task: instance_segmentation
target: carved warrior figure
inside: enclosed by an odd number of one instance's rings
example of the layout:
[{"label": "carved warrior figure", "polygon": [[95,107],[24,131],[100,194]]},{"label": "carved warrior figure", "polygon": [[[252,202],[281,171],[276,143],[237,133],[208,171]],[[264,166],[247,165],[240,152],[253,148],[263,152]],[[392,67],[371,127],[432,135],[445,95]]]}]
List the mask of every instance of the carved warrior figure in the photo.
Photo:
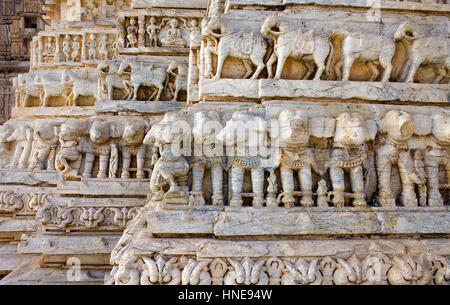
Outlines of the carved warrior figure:
[{"label": "carved warrior figure", "polygon": [[253,206],[261,208],[264,204],[264,194],[263,190],[264,182],[264,169],[262,159],[266,156],[262,148],[267,139],[267,134],[266,123],[263,119],[248,111],[234,112],[232,117],[227,123],[225,127],[217,136],[218,140],[222,141],[227,147],[227,152],[233,151],[233,155],[230,158],[229,163],[231,166],[231,196],[230,205],[235,206],[243,206],[242,191],[245,170],[251,171]]},{"label": "carved warrior figure", "polygon": [[378,69],[371,63],[378,60],[383,69],[384,69],[382,79],[383,82],[388,82],[393,68],[392,61],[396,48],[395,43],[391,38],[380,35],[377,35],[365,33],[352,33],[342,29],[338,29],[333,32],[332,36],[338,35],[345,37],[342,43],[343,71],[342,81],[348,81],[350,76],[350,72],[353,65],[354,61],[358,59],[365,62],[368,62],[372,73],[370,81],[375,81],[379,73]]},{"label": "carved warrior figure", "polygon": [[325,63],[331,48],[331,44],[327,38],[320,37],[311,30],[306,33],[289,25],[288,22],[276,16],[268,16],[262,26],[261,33],[265,35],[272,37],[275,41],[274,51],[266,64],[269,78],[273,78],[272,66],[277,60],[277,70],[275,75],[275,79],[280,79],[283,68],[288,57],[292,57],[298,59],[303,59],[308,68],[308,72],[304,78],[308,79],[309,75],[314,71],[314,66],[311,65],[309,60],[312,58],[317,67],[317,71],[313,80],[319,80],[325,68]]},{"label": "carved warrior figure", "polygon": [[[57,126],[50,124],[46,124],[36,129],[34,133],[34,151],[31,158],[31,163],[29,167],[30,170],[44,170],[45,168],[48,170],[55,170],[56,149],[58,145],[58,130]],[[47,162],[47,165],[44,163]]]},{"label": "carved warrior figure", "polygon": [[74,121],[70,121],[72,122],[67,122],[61,125],[61,129],[59,135],[59,140],[61,148],[56,156],[56,168],[61,174],[64,178],[75,177],[78,175],[78,171],[81,165],[82,154],[80,148],[80,142],[85,132],[86,128],[84,122]]},{"label": "carved warrior figure", "polygon": [[190,199],[190,204],[195,205],[205,205],[205,200],[203,194],[203,181],[205,170],[210,168],[212,183],[212,205],[223,205],[223,194],[222,190],[223,176],[222,143],[217,141],[216,136],[223,128],[220,124],[220,118],[218,113],[214,111],[200,111],[195,114],[194,121],[193,136],[195,147],[201,149],[199,157],[198,152],[194,150],[195,156],[191,159],[192,175],[192,189]]},{"label": "carved warrior figure", "polygon": [[123,133],[122,140],[122,152],[123,162],[122,169],[121,178],[129,178],[130,176],[129,170],[132,156],[136,156],[137,168],[136,178],[141,179],[145,178],[144,167],[145,156],[146,150],[143,140],[145,135],[145,131],[146,127],[143,123],[135,122],[131,122],[126,125]]},{"label": "carved warrior figure", "polygon": [[[176,61],[172,61],[166,71],[169,75],[173,75],[175,78],[175,80],[174,84],[170,83],[168,85],[169,88],[173,97],[172,101],[174,102],[177,101],[178,95],[181,90],[183,90],[187,91],[187,86],[188,66],[183,62]],[[177,72],[176,73],[173,71],[177,70]]]},{"label": "carved warrior figure", "polygon": [[[394,39],[397,41],[402,40],[413,41],[409,51],[409,59],[406,66],[409,67],[406,78],[406,82],[414,82],[414,78],[417,71],[421,64],[439,64],[444,66],[450,72],[450,55],[448,50],[450,49],[450,42],[447,35],[435,36],[431,36],[420,32],[417,25],[413,25],[410,21],[406,21],[401,24],[394,35]],[[439,83],[446,75],[445,69],[440,69],[438,77],[434,81],[434,83]]]},{"label": "carved warrior figure", "polygon": [[278,117],[280,125],[280,144],[282,148],[282,152],[280,168],[280,172],[284,195],[282,199],[283,204],[288,207],[293,207],[295,202],[294,193],[294,172],[298,172],[298,178],[301,190],[301,194],[302,198],[300,202],[301,206],[313,206],[314,202],[312,198],[312,174],[311,169],[313,168],[316,172],[320,172],[317,168],[312,150],[308,148],[309,142],[309,129],[308,118],[302,110],[297,111],[285,110],[280,113]]},{"label": "carved warrior figure", "polygon": [[390,110],[385,116],[383,121],[384,129],[387,133],[386,138],[386,144],[381,147],[377,150],[377,169],[379,180],[379,203],[383,206],[395,206],[395,199],[392,193],[391,186],[391,169],[393,164],[397,164],[399,169],[402,187],[402,191],[401,200],[403,205],[408,206],[417,206],[418,202],[415,192],[415,185],[422,185],[426,182],[417,175],[413,160],[408,149],[407,142],[413,135],[415,130],[415,123],[411,115],[405,112],[396,110]]},{"label": "carved warrior figure", "polygon": [[[428,184],[428,206],[443,206],[444,202],[439,188],[450,189],[450,114],[435,114],[432,118],[432,132],[431,136],[432,144],[425,154],[425,167],[427,172]],[[439,167],[440,165],[444,166],[447,174],[447,185],[440,184],[439,177]]]},{"label": "carved warrior figure", "polygon": [[362,116],[358,113],[351,113],[347,112],[338,116],[336,120],[336,126],[330,171],[330,176],[333,187],[333,204],[340,207],[344,207],[345,191],[344,171],[349,171],[352,190],[353,205],[357,207],[363,207],[367,205],[365,198],[364,185],[364,178],[363,169],[369,167],[364,165],[367,160],[367,155],[365,143],[371,139],[367,124]]},{"label": "carved warrior figure", "polygon": [[[256,80],[265,66],[264,62],[264,58],[267,52],[268,45],[261,34],[256,32],[245,32],[241,30],[231,32],[227,32],[224,26],[223,21],[219,18],[211,18],[202,29],[202,36],[213,41],[215,45],[205,48],[204,53],[207,69],[205,77],[209,78],[220,79],[225,59],[230,56],[235,58],[242,59],[247,71],[244,78],[248,78],[253,72],[252,64],[258,67],[251,78]],[[218,56],[216,74],[213,76],[212,67],[212,52]]]},{"label": "carved warrior figure", "polygon": [[[179,128],[179,124],[183,122],[188,122],[182,114],[176,113],[166,113],[163,120],[159,123],[152,126],[144,139],[144,144],[153,145],[153,152],[152,163],[154,166],[150,181],[150,189],[153,195],[152,200],[158,201],[162,199],[172,202],[178,199],[183,203],[187,203],[187,187],[185,184],[189,169],[189,165],[183,154],[180,150],[180,146],[185,136],[185,131]],[[163,192],[166,185],[170,186],[167,192]],[[183,181],[183,185],[178,184]]]}]

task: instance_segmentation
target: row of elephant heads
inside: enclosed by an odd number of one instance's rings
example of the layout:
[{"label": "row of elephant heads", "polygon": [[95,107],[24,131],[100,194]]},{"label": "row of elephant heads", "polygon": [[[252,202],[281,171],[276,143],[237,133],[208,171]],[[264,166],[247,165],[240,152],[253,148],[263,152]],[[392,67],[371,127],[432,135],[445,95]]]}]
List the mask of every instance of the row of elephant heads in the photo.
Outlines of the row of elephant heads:
[{"label": "row of elephant heads", "polygon": [[[150,189],[152,200],[157,201],[189,196],[189,204],[203,206],[210,195],[212,204],[224,205],[223,186],[224,169],[228,174],[230,194],[229,205],[243,206],[243,197],[252,197],[252,206],[294,206],[297,197],[301,206],[328,206],[329,201],[335,206],[344,206],[345,202],[351,202],[353,206],[364,207],[371,196],[368,189],[378,186],[378,204],[385,206],[395,206],[398,192],[392,188],[394,168],[398,170],[401,187],[401,203],[406,206],[428,205],[433,206],[442,206],[447,195],[442,193],[449,188],[450,172],[450,116],[446,114],[434,114],[428,136],[418,137],[425,143],[422,149],[407,147],[416,130],[415,121],[411,114],[398,110],[391,110],[385,113],[380,129],[374,121],[368,121],[358,112],[345,112],[336,117],[310,117],[302,110],[285,110],[277,114],[278,130],[273,129],[263,117],[251,111],[236,111],[223,127],[218,111],[197,111],[191,120],[183,111],[167,113],[161,121],[152,125],[145,121],[134,119],[118,123],[96,118],[89,120],[68,120],[61,125],[46,123],[34,129],[23,124],[16,128],[7,124],[0,127],[0,149],[3,161],[10,160],[4,167],[36,170],[59,170],[65,179],[79,177],[79,170],[83,169],[82,177],[89,178],[98,164],[97,178],[116,178],[122,160],[121,178],[130,178],[131,158],[136,157],[136,179],[146,178],[145,171],[150,171]],[[212,194],[206,194],[203,187],[206,169],[211,171]],[[326,158],[312,141],[313,138],[332,139],[321,149],[326,151]],[[244,193],[243,188],[246,172],[250,173],[252,193]],[[442,166],[447,171],[447,178],[442,178]],[[151,146],[151,157],[147,153],[146,145]],[[279,194],[277,183],[280,179],[282,190]],[[188,178],[192,179],[192,186],[189,191]],[[316,180],[318,181],[316,191],[312,191]],[[144,164],[151,158],[150,167]],[[267,174],[268,187],[264,190]],[[301,190],[296,190],[296,179]],[[378,131],[383,134],[376,138]]]},{"label": "row of elephant heads", "polygon": [[[317,33],[312,29],[308,31],[304,31],[288,19],[274,15],[266,18],[261,27],[260,33],[242,30],[228,31],[223,20],[219,16],[204,21],[202,29],[202,35],[204,42],[205,70],[204,77],[209,78],[220,79],[225,60],[229,57],[235,57],[243,60],[247,72],[244,77],[258,78],[263,69],[267,68],[269,78],[280,79],[287,59],[291,58],[303,61],[308,70],[303,79],[308,79],[316,70],[313,80],[329,79],[333,69],[339,80],[348,81],[353,64],[356,60],[368,63],[371,74],[370,81],[375,81],[380,73],[375,62],[379,63],[383,70],[381,81],[386,82],[390,81],[393,68],[393,59],[396,52],[396,42],[404,40],[411,43],[408,56],[409,61],[405,64],[403,77],[405,82],[414,82],[414,78],[421,64],[436,64],[435,76],[432,82],[439,83],[447,74],[450,69],[450,52],[448,35],[429,36],[418,25],[406,20],[399,26],[393,37],[389,37],[379,34],[365,33],[338,28],[327,35]],[[342,38],[341,51],[341,60],[332,66],[332,58],[335,50],[330,40],[334,37]],[[217,55],[217,69],[213,74],[213,67],[212,54]],[[269,41],[273,41],[273,52],[269,54],[270,45]],[[277,66],[274,76],[272,67],[276,62]],[[253,65],[256,69],[253,73]],[[324,71],[327,76],[323,77]]]}]

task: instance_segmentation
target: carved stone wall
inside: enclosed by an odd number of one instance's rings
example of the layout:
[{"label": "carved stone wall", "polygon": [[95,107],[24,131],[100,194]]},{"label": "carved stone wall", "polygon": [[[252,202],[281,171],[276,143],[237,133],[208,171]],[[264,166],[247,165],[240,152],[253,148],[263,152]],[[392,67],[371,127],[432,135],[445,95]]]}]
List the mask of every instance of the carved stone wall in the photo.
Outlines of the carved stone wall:
[{"label": "carved stone wall", "polygon": [[450,127],[449,99],[450,63],[448,23],[450,7],[445,1],[379,1],[370,7],[365,1],[197,0],[184,3],[162,0],[146,1],[62,0],[45,3],[44,10],[49,26],[31,39],[30,71],[14,78],[15,102],[11,119],[0,127],[0,236],[6,253],[14,252],[15,263],[0,265],[0,270],[8,283],[72,283],[64,271],[76,258],[84,272],[77,283],[149,284],[447,284],[449,279]]}]

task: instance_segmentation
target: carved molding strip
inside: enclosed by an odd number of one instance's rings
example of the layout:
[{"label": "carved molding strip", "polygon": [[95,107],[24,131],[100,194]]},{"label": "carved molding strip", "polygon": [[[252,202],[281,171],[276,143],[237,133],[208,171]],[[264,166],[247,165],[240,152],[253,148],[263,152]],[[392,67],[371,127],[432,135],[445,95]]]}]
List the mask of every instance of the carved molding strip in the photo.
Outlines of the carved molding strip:
[{"label": "carved molding strip", "polygon": [[12,213],[27,212],[36,213],[39,207],[47,203],[49,199],[49,194],[43,193],[19,193],[12,191],[0,191],[0,213]]}]

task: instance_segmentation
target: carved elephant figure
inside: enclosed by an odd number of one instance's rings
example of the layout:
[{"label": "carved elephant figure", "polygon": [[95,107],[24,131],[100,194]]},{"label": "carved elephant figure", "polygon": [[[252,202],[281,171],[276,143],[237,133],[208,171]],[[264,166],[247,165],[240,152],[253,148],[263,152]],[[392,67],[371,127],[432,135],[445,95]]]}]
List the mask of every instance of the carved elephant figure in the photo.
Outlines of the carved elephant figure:
[{"label": "carved elephant figure", "polygon": [[[184,140],[187,135],[190,142],[190,135],[188,132],[190,129],[187,119],[184,115],[174,112],[172,113],[166,113],[163,120],[159,123],[153,125],[147,134],[144,139],[144,144],[153,145],[153,152],[152,163],[154,166],[150,180],[150,187],[154,200],[160,200],[164,197],[165,198],[181,196],[186,190],[178,185],[177,179],[183,178],[187,176],[189,169],[189,165],[180,148],[182,142],[185,144]],[[163,187],[168,184],[170,189],[164,193]]]},{"label": "carved elephant figure", "polygon": [[203,181],[205,170],[210,168],[212,181],[212,205],[223,205],[223,193],[222,189],[223,177],[222,143],[217,140],[216,136],[223,128],[220,122],[219,114],[215,111],[200,111],[195,114],[194,119],[193,136],[195,147],[193,160],[191,160],[192,174],[192,189],[190,197],[190,203],[194,205],[205,205],[205,200],[203,194]]},{"label": "carved elephant figure", "polygon": [[353,112],[345,112],[338,116],[336,120],[336,127],[335,131],[332,155],[332,161],[330,167],[330,176],[333,188],[333,196],[332,203],[336,206],[343,207],[345,199],[345,171],[349,171],[352,191],[353,202],[353,206],[362,207],[368,205],[365,199],[364,180],[364,161],[366,163],[367,155],[365,143],[371,139],[370,132],[365,120],[359,113]]},{"label": "carved elephant figure", "polygon": [[358,59],[362,61],[368,62],[371,69],[372,75],[370,81],[374,81],[377,77],[379,73],[373,62],[378,60],[383,69],[382,82],[388,82],[393,68],[392,61],[396,48],[395,43],[392,38],[368,33],[355,33],[349,32],[343,29],[336,29],[332,36],[336,35],[345,37],[342,43],[343,71],[342,81],[348,81],[350,76],[350,72],[353,65],[354,61]]},{"label": "carved elephant figure", "polygon": [[256,80],[265,66],[264,62],[264,58],[267,52],[268,44],[260,33],[250,31],[248,32],[240,30],[232,32],[227,32],[224,23],[220,18],[214,17],[207,22],[202,29],[202,37],[208,37],[214,41],[215,47],[205,48],[205,58],[208,69],[206,77],[212,77],[212,58],[211,53],[215,53],[218,57],[216,73],[213,79],[220,79],[224,63],[227,57],[232,57],[242,59],[247,71],[244,78],[248,78],[252,74],[253,70],[252,64],[258,67],[251,78]]},{"label": "carved elephant figure", "polygon": [[[450,55],[449,51],[450,45],[450,40],[448,39],[448,35],[431,36],[421,32],[418,25],[414,25],[409,21],[404,21],[398,28],[394,36],[395,41],[404,40],[413,41],[409,51],[409,59],[407,65],[408,68],[406,78],[406,82],[414,82],[414,78],[417,71],[421,64],[439,64],[444,66],[450,72]],[[433,81],[438,84],[446,75],[445,69],[438,70],[439,76]]]},{"label": "carved elephant figure", "polygon": [[83,176],[85,178],[92,178],[92,171],[96,157],[97,155],[99,159],[99,170],[97,174],[97,178],[107,178],[107,171],[108,163],[110,159],[111,147],[110,139],[111,139],[110,131],[110,127],[108,123],[99,120],[95,120],[89,130],[89,138],[84,144],[83,150],[86,154]]},{"label": "carved elephant figure", "polygon": [[417,206],[418,202],[415,192],[415,185],[418,184],[420,185],[426,183],[416,173],[413,161],[407,146],[407,141],[412,138],[415,130],[415,123],[413,117],[407,112],[396,110],[391,110],[385,114],[383,121],[383,126],[386,133],[386,144],[377,149],[376,164],[379,183],[379,191],[378,196],[379,203],[383,206],[395,206],[395,199],[392,193],[391,186],[391,172],[393,163],[398,165],[402,187],[402,203],[405,205]]},{"label": "carved elephant figure", "polygon": [[143,122],[131,122],[126,124],[122,137],[122,155],[123,159],[122,168],[121,178],[129,178],[130,174],[129,170],[132,157],[135,156],[137,163],[137,169],[136,178],[141,179],[145,178],[144,167],[145,156],[146,152],[146,148],[143,141],[145,135],[146,127]]},{"label": "carved elephant figure", "polygon": [[6,139],[6,142],[15,142],[15,150],[12,161],[8,167],[13,168],[25,169],[27,166],[32,148],[33,140],[33,129],[28,126],[21,126],[16,128],[15,128],[11,135]]},{"label": "carved elephant figure", "polygon": [[266,64],[269,78],[273,78],[272,66],[277,60],[277,69],[275,75],[275,79],[280,79],[283,68],[288,57],[305,60],[305,63],[308,67],[308,71],[305,77],[306,80],[314,70],[314,66],[309,64],[309,59],[312,59],[318,68],[313,80],[319,80],[326,67],[326,61],[331,49],[331,44],[328,38],[320,37],[312,30],[306,33],[304,33],[296,27],[290,26],[287,20],[284,20],[277,16],[268,16],[264,22],[261,29],[263,35],[271,36],[275,41],[274,51]]},{"label": "carved elephant figure", "polygon": [[[242,206],[243,202],[242,197],[242,192],[244,176],[246,170],[251,171],[251,177],[253,196],[252,204],[256,207],[262,207],[264,204],[264,194],[263,190],[264,182],[264,168],[262,162],[264,151],[264,144],[267,138],[267,130],[265,120],[248,111],[238,111],[233,114],[231,119],[227,123],[224,129],[217,135],[217,139],[224,142],[227,147],[227,155],[230,156],[231,172],[231,196],[230,205],[235,206]],[[228,153],[230,150],[232,154]]]},{"label": "carved elephant figure", "polygon": [[294,206],[295,200],[293,193],[294,191],[294,173],[298,174],[298,178],[302,194],[300,202],[301,206],[313,206],[314,202],[312,195],[312,167],[316,172],[320,172],[317,168],[312,150],[308,148],[310,135],[309,132],[309,119],[303,111],[298,111],[284,110],[278,115],[278,119],[280,126],[280,144],[282,148],[282,152],[280,168],[281,179],[284,195],[281,202],[288,207]]},{"label": "carved elephant figure", "polygon": [[56,156],[56,160],[55,162],[57,171],[60,171],[63,177],[76,176],[78,175],[78,171],[81,166],[82,153],[81,152],[80,141],[85,133],[87,128],[84,121],[70,121],[61,125],[59,136],[59,141],[61,147]]},{"label": "carved elephant figure", "polygon": [[440,165],[444,166],[447,174],[447,185],[450,184],[450,114],[441,113],[443,114],[434,114],[432,117],[432,130],[431,139],[434,144],[425,152],[425,166],[427,174],[428,194],[428,206],[444,206],[444,201],[440,192],[441,185],[439,179],[439,167]]},{"label": "carved elephant figure", "polygon": [[58,129],[56,125],[50,124],[46,124],[37,128],[34,133],[34,147],[30,165],[29,168],[31,170],[55,170],[55,166],[56,148],[58,144]]}]

